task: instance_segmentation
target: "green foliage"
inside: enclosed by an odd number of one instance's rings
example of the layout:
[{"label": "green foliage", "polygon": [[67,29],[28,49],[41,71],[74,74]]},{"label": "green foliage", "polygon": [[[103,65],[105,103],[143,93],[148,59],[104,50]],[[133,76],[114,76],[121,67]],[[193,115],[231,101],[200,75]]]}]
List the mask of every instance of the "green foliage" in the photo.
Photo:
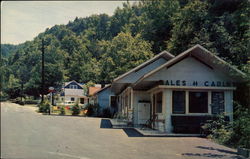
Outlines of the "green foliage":
[{"label": "green foliage", "polygon": [[205,130],[209,135],[209,137],[213,139],[222,144],[231,145],[229,146],[236,147],[234,148],[239,147],[250,148],[250,109],[248,109],[236,103],[235,104],[236,110],[234,114],[234,121],[230,123],[226,122],[224,119],[224,115],[219,115],[217,120],[212,121],[208,121],[203,127]]},{"label": "green foliage", "polygon": [[12,55],[14,51],[16,51],[19,47],[20,49],[21,45],[17,45],[7,44],[1,44],[1,55],[4,57],[8,57]]},{"label": "green foliage", "polygon": [[225,119],[225,115],[223,114],[221,114],[217,116],[216,120],[211,120],[207,121],[207,123],[203,126],[202,127],[208,135],[209,133],[209,138],[212,138],[216,140],[220,143],[223,144],[227,144],[230,138],[231,138],[232,132],[232,125],[228,122]]},{"label": "green foliage", "polygon": [[65,110],[64,106],[61,106],[60,109],[60,115],[65,115]]},{"label": "green foliage", "polygon": [[130,33],[124,33],[122,32],[112,39],[112,41],[101,41],[99,44],[99,49],[101,53],[102,51],[102,59],[100,64],[102,69],[100,77],[100,80],[103,80],[104,83],[108,83],[110,82],[116,77],[137,66],[153,56],[153,54],[151,51],[151,44],[148,42],[142,39],[140,35],[136,35],[134,38]]},{"label": "green foliage", "polygon": [[83,86],[84,92],[85,92],[87,93],[83,95],[86,95],[88,94],[89,87],[92,87],[96,84],[90,80],[91,81],[89,81]]},{"label": "green foliage", "polygon": [[102,117],[107,118],[111,118],[112,116],[112,115],[111,111],[109,107],[105,107],[107,108],[103,108],[102,113]]},{"label": "green foliage", "polygon": [[40,114],[41,113],[49,113],[50,111],[50,106],[49,101],[43,101],[45,102],[40,102],[42,103],[38,104]]},{"label": "green foliage", "polygon": [[98,116],[100,112],[100,106],[97,104],[89,104],[87,105],[86,105],[84,109],[88,111],[87,112],[86,115],[89,116]]},{"label": "green foliage", "polygon": [[248,56],[249,45],[250,35],[249,18],[245,18],[250,14],[249,4],[250,4],[247,0],[233,1],[207,1],[193,0],[195,1],[190,1],[182,6],[180,10],[171,17],[173,25],[172,34],[171,38],[167,42],[168,51],[175,54],[178,54],[195,44],[199,43],[212,52],[219,55],[219,56],[236,65],[246,64]]},{"label": "green foliage", "polygon": [[242,147],[250,149],[250,109],[248,109],[236,103],[235,119],[233,123],[233,133],[231,138],[231,142],[233,143],[237,143],[237,145]]},{"label": "green foliage", "polygon": [[[180,6],[179,1],[163,0],[155,0],[153,1],[142,1],[142,5],[137,8],[141,8],[141,12],[142,12],[139,20],[141,25],[137,25],[135,26],[139,26],[144,29],[142,29],[141,33],[144,38],[145,39],[153,42],[153,53],[157,53],[166,49],[166,41],[169,41],[172,35],[171,36],[171,32],[174,28],[174,25],[171,19],[175,16],[177,16],[175,14],[179,12],[180,8]],[[184,30],[179,30],[182,31]]]},{"label": "green foliage", "polygon": [[80,111],[80,109],[78,105],[79,104],[77,104],[73,106],[72,109],[72,115],[75,116],[79,115]]},{"label": "green foliage", "polygon": [[18,97],[21,96],[21,88],[20,88],[21,86],[19,82],[19,78],[18,80],[12,73],[9,77],[8,81],[7,86],[8,89],[4,88],[4,89],[9,96],[9,97],[13,99]]}]

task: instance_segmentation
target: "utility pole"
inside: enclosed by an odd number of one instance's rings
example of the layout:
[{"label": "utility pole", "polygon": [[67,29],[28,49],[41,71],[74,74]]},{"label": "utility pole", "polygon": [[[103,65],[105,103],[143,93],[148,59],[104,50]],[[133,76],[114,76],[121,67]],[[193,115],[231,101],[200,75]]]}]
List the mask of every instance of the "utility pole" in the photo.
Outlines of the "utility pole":
[{"label": "utility pole", "polygon": [[44,39],[42,39],[42,49],[41,47],[42,53],[42,102],[44,102]]}]

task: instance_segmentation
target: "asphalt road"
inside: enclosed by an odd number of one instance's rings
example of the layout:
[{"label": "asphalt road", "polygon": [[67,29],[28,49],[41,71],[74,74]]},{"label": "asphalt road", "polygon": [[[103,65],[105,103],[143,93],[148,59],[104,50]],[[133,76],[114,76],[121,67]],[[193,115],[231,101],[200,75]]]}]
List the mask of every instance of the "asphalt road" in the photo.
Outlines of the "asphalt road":
[{"label": "asphalt road", "polygon": [[1,158],[17,158],[34,159],[38,158],[45,159],[114,159],[211,159],[240,159],[241,157],[237,156],[234,150],[214,143],[206,139],[202,138],[188,137],[184,138],[164,137],[141,137],[128,129],[109,129],[107,120],[105,120],[98,118],[74,117],[68,116],[52,116],[36,113],[34,107],[21,106],[11,103],[1,103]]}]

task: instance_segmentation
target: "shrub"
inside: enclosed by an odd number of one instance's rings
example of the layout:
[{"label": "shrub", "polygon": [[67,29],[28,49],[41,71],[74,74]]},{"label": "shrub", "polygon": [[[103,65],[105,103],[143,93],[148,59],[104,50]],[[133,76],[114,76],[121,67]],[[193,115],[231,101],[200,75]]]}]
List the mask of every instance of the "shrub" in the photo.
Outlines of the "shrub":
[{"label": "shrub", "polygon": [[100,115],[100,106],[97,104],[89,104],[87,105],[86,106],[84,109],[88,111],[87,112],[86,115],[89,116],[96,116]]},{"label": "shrub", "polygon": [[250,149],[250,110],[236,103],[235,102],[234,106],[236,109],[234,113],[234,121],[230,123],[226,122],[223,115],[218,115],[218,120],[210,121],[203,126],[203,130],[204,129],[208,132],[209,136],[207,137],[209,137],[219,142],[219,143],[228,145],[234,147],[241,147]]},{"label": "shrub", "polygon": [[48,101],[43,101],[45,102],[41,102],[38,106],[39,108],[39,112],[42,113],[49,113],[50,109],[50,105]]},{"label": "shrub", "polygon": [[109,118],[113,117],[112,116],[112,115],[111,111],[109,107],[107,107],[103,109],[102,112],[102,117]]},{"label": "shrub", "polygon": [[127,117],[121,113],[114,113],[116,114],[112,117],[118,120],[122,121],[127,119]]},{"label": "shrub", "polygon": [[236,103],[235,119],[233,123],[233,132],[231,140],[231,142],[241,147],[247,148],[250,149],[250,110]]},{"label": "shrub", "polygon": [[62,106],[61,105],[60,111],[60,115],[65,115],[65,108]]},{"label": "shrub", "polygon": [[8,100],[8,94],[2,91],[0,91],[0,102],[3,102]]},{"label": "shrub", "polygon": [[232,124],[228,122],[225,119],[225,115],[223,114],[221,114],[216,117],[216,120],[208,120],[206,124],[203,126],[202,127],[205,131],[207,133],[208,137],[213,139],[217,141],[222,144],[228,144],[230,140],[232,133]]},{"label": "shrub", "polygon": [[79,104],[77,104],[73,106],[72,109],[72,115],[76,115],[74,116],[79,115],[80,111],[80,109],[78,105]]}]

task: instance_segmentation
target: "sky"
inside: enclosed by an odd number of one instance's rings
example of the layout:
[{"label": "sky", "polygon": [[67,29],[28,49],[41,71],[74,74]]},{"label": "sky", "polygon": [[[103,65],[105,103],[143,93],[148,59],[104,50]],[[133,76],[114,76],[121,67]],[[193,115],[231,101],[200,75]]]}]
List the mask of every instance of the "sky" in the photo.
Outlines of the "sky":
[{"label": "sky", "polygon": [[19,44],[24,42],[28,40],[33,40],[38,34],[55,25],[66,24],[70,21],[72,21],[77,17],[85,17],[89,16],[93,14],[98,14],[105,13],[109,15],[112,15],[117,7],[122,7],[122,3],[127,1],[5,1],[1,3],[1,44]]}]

